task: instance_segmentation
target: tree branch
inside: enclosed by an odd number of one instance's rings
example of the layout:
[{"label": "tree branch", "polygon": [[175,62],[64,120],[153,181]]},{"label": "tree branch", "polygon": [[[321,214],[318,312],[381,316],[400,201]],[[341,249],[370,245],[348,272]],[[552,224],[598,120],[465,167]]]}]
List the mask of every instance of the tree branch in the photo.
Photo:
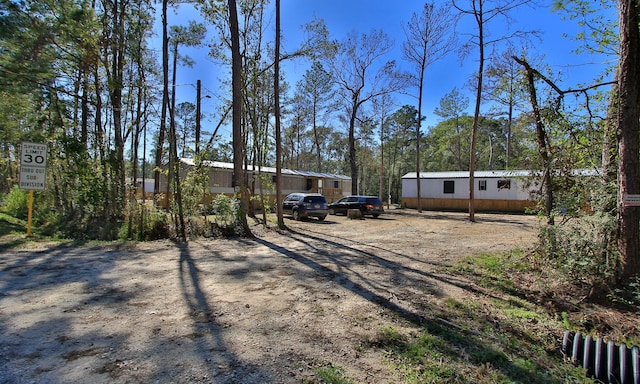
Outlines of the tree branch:
[{"label": "tree branch", "polygon": [[579,89],[562,90],[552,81],[542,74],[537,70],[531,67],[526,60],[519,59],[517,56],[511,56],[515,61],[526,68],[531,70],[534,75],[538,77],[545,82],[552,88],[561,96],[571,93],[584,93],[589,90],[597,88],[603,86],[612,85],[617,83],[613,81],[591,85],[587,87]]}]

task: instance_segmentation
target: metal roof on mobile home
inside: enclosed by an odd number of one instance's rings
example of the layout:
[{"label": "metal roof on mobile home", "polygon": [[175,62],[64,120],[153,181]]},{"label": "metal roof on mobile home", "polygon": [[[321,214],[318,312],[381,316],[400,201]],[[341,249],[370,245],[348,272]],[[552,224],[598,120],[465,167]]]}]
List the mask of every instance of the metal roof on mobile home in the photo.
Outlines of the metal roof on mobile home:
[{"label": "metal roof on mobile home", "polygon": [[[474,178],[496,178],[521,177],[530,176],[533,172],[526,170],[494,170],[490,171],[474,171]],[[446,179],[465,178],[469,178],[469,171],[448,171],[444,172],[420,172],[420,179]],[[416,172],[411,172],[403,176],[402,179],[416,179]]]},{"label": "metal roof on mobile home", "polygon": [[[282,174],[295,175],[310,177],[323,178],[336,179],[351,180],[351,177],[342,175],[338,175],[326,173],[321,173],[309,171],[304,171],[285,169],[281,169]],[[202,164],[208,167],[234,170],[234,164],[232,163],[204,160]],[[247,170],[252,171],[256,171],[260,170],[262,172],[276,174],[276,168],[264,166],[256,167],[249,165]],[[181,158],[180,161],[184,164],[190,166],[194,166],[195,164],[193,159],[189,158]]]},{"label": "metal roof on mobile home", "polygon": [[[529,170],[491,170],[487,171],[474,171],[474,178],[499,178],[522,177],[532,176],[533,172]],[[446,179],[469,178],[469,171],[446,171],[444,172],[420,172],[420,179]],[[596,169],[581,169],[572,171],[573,176],[594,176],[600,174],[600,171]],[[416,172],[412,172],[404,175],[401,179],[416,179]]]}]

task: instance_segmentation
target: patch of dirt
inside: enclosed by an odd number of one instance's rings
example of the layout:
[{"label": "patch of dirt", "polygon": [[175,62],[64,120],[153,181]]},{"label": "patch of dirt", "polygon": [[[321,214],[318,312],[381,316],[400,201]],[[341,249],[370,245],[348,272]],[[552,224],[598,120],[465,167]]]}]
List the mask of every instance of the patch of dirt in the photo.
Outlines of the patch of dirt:
[{"label": "patch of dirt", "polygon": [[315,369],[332,365],[344,368],[345,374],[359,383],[392,383],[401,381],[379,349],[362,347],[374,340],[382,326],[409,327],[448,298],[471,297],[479,293],[468,280],[449,275],[443,267],[454,265],[463,256],[530,246],[536,237],[537,218],[523,215],[476,214],[477,223],[469,223],[465,213],[390,211],[378,219],[351,220],[343,216],[328,216],[325,222],[284,220],[291,231],[274,231],[255,226],[253,239],[196,239],[183,244],[169,241],[86,247],[44,246],[6,251],[0,255],[0,383],[298,383],[315,380]]}]

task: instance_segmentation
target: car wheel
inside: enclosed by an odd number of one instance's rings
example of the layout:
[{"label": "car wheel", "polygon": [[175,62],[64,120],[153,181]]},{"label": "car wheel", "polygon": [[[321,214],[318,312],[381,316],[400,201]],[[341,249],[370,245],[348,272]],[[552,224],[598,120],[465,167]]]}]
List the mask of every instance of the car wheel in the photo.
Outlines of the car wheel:
[{"label": "car wheel", "polygon": [[301,219],[298,210],[294,210],[292,213],[292,216],[294,220],[299,221]]},{"label": "car wheel", "polygon": [[377,218],[381,215],[377,214],[374,214],[372,216],[375,218]]},{"label": "car wheel", "polygon": [[326,217],[327,216],[321,216],[319,217],[318,218],[319,221],[324,221]]},{"label": "car wheel", "polygon": [[334,209],[332,208],[330,209],[329,210],[329,214],[332,215],[336,215],[336,213]]}]

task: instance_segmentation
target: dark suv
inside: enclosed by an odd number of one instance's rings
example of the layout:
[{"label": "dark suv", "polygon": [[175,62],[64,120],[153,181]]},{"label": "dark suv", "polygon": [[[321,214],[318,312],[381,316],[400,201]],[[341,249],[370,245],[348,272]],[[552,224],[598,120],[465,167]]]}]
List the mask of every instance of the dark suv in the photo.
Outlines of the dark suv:
[{"label": "dark suv", "polygon": [[335,202],[328,205],[329,213],[334,215],[339,213],[346,214],[349,209],[359,209],[362,213],[362,215],[370,215],[377,218],[380,214],[384,213],[384,209],[383,204],[380,198],[375,196],[349,196],[340,199]]},{"label": "dark suv", "polygon": [[309,217],[315,217],[322,221],[326,218],[328,211],[327,202],[324,196],[320,194],[296,193],[291,193],[283,201],[283,214],[289,214],[296,220],[300,220]]}]

